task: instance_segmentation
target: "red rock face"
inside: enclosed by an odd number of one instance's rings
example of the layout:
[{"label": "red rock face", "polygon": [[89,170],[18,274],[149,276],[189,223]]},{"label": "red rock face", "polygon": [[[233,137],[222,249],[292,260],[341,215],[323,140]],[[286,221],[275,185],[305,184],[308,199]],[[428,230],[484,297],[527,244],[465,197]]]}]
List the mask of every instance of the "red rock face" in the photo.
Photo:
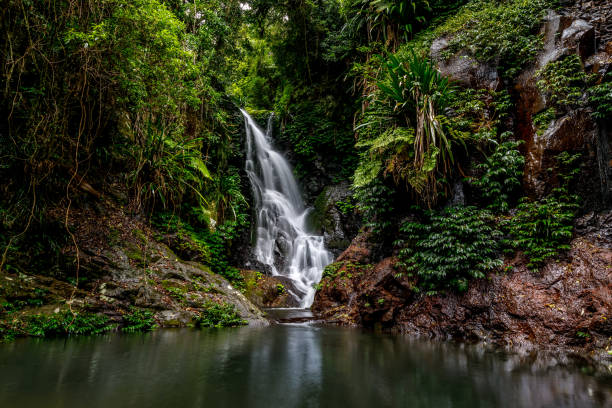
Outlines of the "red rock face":
[{"label": "red rock face", "polygon": [[[594,173],[592,179],[585,187],[594,192],[598,192],[597,163],[596,153],[597,147],[596,142],[598,135],[598,130],[589,112],[582,110],[576,110],[554,121],[541,136],[534,132],[527,138],[524,180],[528,193],[537,197],[541,197],[547,194],[556,183],[554,175],[549,173],[548,169],[555,168],[555,157],[565,151],[581,154],[581,163],[592,167],[589,172]],[[585,168],[582,170],[589,171],[589,169]]]},{"label": "red rock face", "polygon": [[315,298],[313,309],[322,319],[339,324],[386,328],[405,333],[442,338],[470,339],[526,348],[539,347],[571,347],[603,350],[608,344],[612,331],[612,242],[604,231],[612,232],[612,213],[603,217],[606,226],[595,227],[592,234],[575,239],[567,256],[551,261],[538,272],[531,272],[525,266],[525,261],[520,256],[505,260],[511,271],[507,273],[492,274],[485,279],[472,282],[467,292],[427,296],[415,293],[412,289],[414,282],[402,275],[395,265],[397,261],[395,257],[386,258],[374,265],[361,265],[359,255],[372,250],[363,236],[357,237],[342,257],[342,265],[334,277],[324,280]]},{"label": "red rock face", "polygon": [[551,62],[560,60],[568,55],[577,54],[584,61],[596,51],[594,26],[582,19],[557,15],[551,12],[541,30],[545,45],[532,66],[520,75],[515,86],[517,104],[516,117],[516,137],[524,141],[523,151],[525,155],[524,189],[529,196],[539,198],[545,196],[557,184],[554,175],[549,174],[548,168],[555,168],[555,157],[564,151],[581,154],[584,177],[580,184],[582,189],[579,193],[585,197],[589,197],[600,190],[598,172],[597,153],[599,132],[597,126],[587,111],[582,109],[568,112],[565,116],[559,117],[550,124],[547,130],[538,134],[533,124],[533,116],[549,107],[545,95],[541,94],[537,86],[537,71]]}]

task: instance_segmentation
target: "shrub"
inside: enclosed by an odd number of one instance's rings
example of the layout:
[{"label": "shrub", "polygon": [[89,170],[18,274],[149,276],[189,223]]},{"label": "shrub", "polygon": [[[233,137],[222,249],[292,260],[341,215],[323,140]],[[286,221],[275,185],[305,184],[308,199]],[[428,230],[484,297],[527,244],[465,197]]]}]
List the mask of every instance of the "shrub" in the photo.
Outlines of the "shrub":
[{"label": "shrub", "polygon": [[7,316],[6,321],[0,322],[0,335],[5,341],[20,336],[51,337],[75,335],[84,335],[99,334],[112,329],[116,326],[109,323],[109,318],[103,315],[81,312],[77,312],[63,311],[63,312],[52,314],[40,314],[28,316],[22,318],[14,316]]},{"label": "shrub", "polygon": [[400,261],[399,266],[404,267],[409,275],[418,277],[418,288],[426,291],[430,294],[442,289],[456,289],[463,291],[467,289],[469,278],[484,278],[486,273],[500,267],[502,262],[498,255],[500,232],[491,226],[492,218],[488,212],[472,207],[450,207],[439,212],[431,211],[426,212],[424,222],[412,221],[404,223],[400,230],[406,238],[395,243],[404,246],[399,255]]},{"label": "shrub", "polygon": [[125,332],[147,331],[151,331],[157,327],[154,317],[154,313],[150,311],[141,309],[134,307],[130,307],[129,313],[124,314],[123,317],[125,324],[126,325],[120,329]]},{"label": "shrub", "polygon": [[235,310],[235,306],[230,304],[220,304],[209,301],[204,305],[204,309],[195,320],[196,326],[199,327],[210,328],[233,327],[248,324],[245,320],[241,318],[237,311]]},{"label": "shrub", "polygon": [[[400,151],[387,161],[386,171],[392,174],[397,184],[401,180],[407,181],[418,193],[423,195],[426,202],[431,202],[435,198],[436,190],[435,169],[446,173],[449,169],[449,164],[453,160],[451,143],[438,117],[449,102],[454,89],[447,78],[443,77],[431,61],[412,52],[405,58],[400,59],[391,54],[386,62],[387,78],[377,84],[384,96],[394,105],[394,109],[403,120],[404,124],[410,126],[415,130],[410,138],[410,132],[401,132],[403,143],[412,145],[410,153]],[[395,135],[395,129],[390,134]],[[386,137],[383,141],[387,145]]]}]

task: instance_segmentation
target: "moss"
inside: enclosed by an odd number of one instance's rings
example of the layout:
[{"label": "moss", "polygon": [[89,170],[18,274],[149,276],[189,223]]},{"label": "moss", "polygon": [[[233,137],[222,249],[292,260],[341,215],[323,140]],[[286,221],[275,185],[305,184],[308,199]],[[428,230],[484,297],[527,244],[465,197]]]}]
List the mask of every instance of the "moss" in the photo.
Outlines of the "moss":
[{"label": "moss", "polygon": [[213,275],[214,274],[212,271],[209,266],[199,263],[192,263],[191,265],[197,268],[203,272],[209,275]]},{"label": "moss", "polygon": [[542,45],[541,37],[537,33],[537,28],[540,24],[547,10],[553,7],[558,1],[552,0],[513,0],[501,2],[482,0],[470,2],[457,13],[447,19],[439,25],[420,34],[404,48],[414,49],[426,54],[436,38],[445,37],[449,39],[449,45],[443,56],[448,59],[461,50],[468,50],[478,60],[482,62],[499,61],[499,67],[501,72],[505,77],[512,78],[529,62],[533,59]]},{"label": "moss", "polygon": [[136,238],[140,240],[140,241],[143,245],[147,245],[148,241],[147,237],[144,231],[143,231],[139,229],[135,229],[132,231],[132,235]]},{"label": "moss", "polygon": [[109,230],[107,237],[107,242],[110,247],[114,247],[119,245],[121,242],[121,234],[118,228],[111,226],[110,225]]},{"label": "moss", "polygon": [[126,242],[125,247],[124,246],[123,251],[128,258],[136,263],[137,265],[142,266],[146,264],[146,257],[144,251],[136,245],[130,242]]}]

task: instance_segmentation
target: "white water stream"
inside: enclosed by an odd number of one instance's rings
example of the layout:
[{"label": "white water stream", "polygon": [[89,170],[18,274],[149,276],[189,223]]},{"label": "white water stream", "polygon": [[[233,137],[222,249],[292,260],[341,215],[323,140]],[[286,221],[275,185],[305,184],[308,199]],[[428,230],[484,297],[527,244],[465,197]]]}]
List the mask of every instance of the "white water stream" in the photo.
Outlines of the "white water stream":
[{"label": "white water stream", "polygon": [[247,150],[246,171],[249,177],[253,192],[257,226],[255,252],[257,260],[270,267],[273,275],[288,276],[293,282],[298,293],[290,292],[300,301],[300,307],[310,307],[313,302],[315,291],[313,286],[320,281],[324,267],[333,261],[332,255],[325,247],[323,237],[313,233],[307,224],[310,209],[305,206],[290,165],[284,157],[271,146],[271,117],[268,122],[267,131],[263,131],[245,110],[241,110],[245,119]]}]

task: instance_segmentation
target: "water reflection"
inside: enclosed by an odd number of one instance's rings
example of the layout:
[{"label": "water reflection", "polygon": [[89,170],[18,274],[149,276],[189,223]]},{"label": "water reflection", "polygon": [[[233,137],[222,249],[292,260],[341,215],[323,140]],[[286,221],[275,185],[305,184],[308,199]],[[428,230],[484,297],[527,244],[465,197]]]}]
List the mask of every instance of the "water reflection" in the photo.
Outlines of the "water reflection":
[{"label": "water reflection", "polygon": [[0,346],[0,407],[237,407],[487,407],[595,407],[612,406],[612,385],[583,375],[577,370],[568,370],[536,364],[528,358],[489,352],[481,348],[414,340],[342,329],[294,325],[268,328],[200,331],[178,330],[161,330],[148,335],[121,335],[63,340],[26,340]]}]

